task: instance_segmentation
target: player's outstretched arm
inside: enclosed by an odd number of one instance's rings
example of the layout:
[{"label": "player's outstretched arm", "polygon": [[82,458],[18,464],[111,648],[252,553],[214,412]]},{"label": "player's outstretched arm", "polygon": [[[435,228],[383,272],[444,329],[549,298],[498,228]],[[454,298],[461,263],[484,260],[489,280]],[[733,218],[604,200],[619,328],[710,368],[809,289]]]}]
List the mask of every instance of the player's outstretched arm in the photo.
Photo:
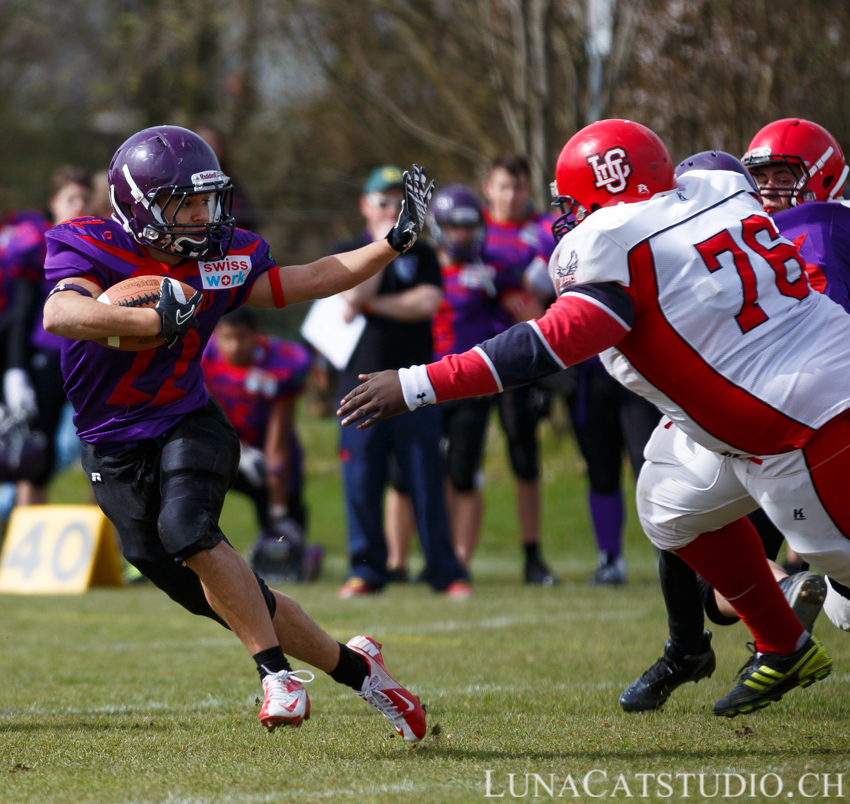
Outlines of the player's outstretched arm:
[{"label": "player's outstretched arm", "polygon": [[[309,264],[279,269],[273,277],[270,271],[255,281],[246,304],[259,307],[281,307],[280,298],[276,298],[276,289],[287,305],[334,295],[354,287],[372,276],[413,245],[424,227],[427,210],[435,182],[428,183],[423,169],[414,164],[412,169],[403,173],[403,203],[397,222],[385,239],[352,251],[322,258]],[[274,282],[279,282],[279,288],[274,287]]]},{"label": "player's outstretched arm", "polygon": [[[568,293],[555,302],[539,321],[522,322],[465,353],[446,356],[439,362],[359,377],[364,382],[344,398],[337,413],[345,427],[357,423],[358,429],[365,429],[391,416],[429,404],[490,394],[533,382],[556,373],[614,346],[629,332],[630,324],[602,301],[607,295],[589,286],[588,293]],[[624,290],[610,291],[606,294],[629,302]]]},{"label": "player's outstretched arm", "polygon": [[75,340],[92,340],[117,336],[157,336],[161,328],[160,316],[155,309],[124,307],[102,304],[95,300],[103,291],[96,283],[80,278],[59,281],[57,287],[71,284],[88,291],[91,297],[72,290],[52,293],[45,304],[43,325],[47,332]]}]

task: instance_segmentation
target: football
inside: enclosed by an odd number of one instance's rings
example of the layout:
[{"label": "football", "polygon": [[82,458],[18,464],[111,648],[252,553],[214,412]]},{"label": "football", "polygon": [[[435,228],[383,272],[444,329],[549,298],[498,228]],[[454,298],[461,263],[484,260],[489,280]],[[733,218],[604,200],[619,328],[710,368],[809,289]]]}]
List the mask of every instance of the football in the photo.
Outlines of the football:
[{"label": "football", "polygon": [[[140,276],[127,279],[106,289],[96,300],[101,303],[129,307],[154,308],[159,301],[161,282],[166,281],[171,283],[176,299],[182,304],[197,292],[190,286],[172,278],[157,276]],[[97,343],[110,348],[125,351],[139,351],[157,348],[165,343],[165,339],[157,337],[114,336],[107,338],[97,339]]]}]

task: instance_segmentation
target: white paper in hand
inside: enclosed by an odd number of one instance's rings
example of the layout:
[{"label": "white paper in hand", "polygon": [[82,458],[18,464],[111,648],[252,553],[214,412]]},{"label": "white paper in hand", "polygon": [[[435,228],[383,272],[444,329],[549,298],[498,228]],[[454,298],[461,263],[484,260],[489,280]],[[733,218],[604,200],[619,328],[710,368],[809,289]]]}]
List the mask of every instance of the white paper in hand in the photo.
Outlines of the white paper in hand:
[{"label": "white paper in hand", "polygon": [[344,319],[344,314],[348,305],[339,294],[323,299],[315,300],[302,325],[301,335],[340,371],[344,370],[348,364],[366,325],[366,318],[359,314],[348,324]]}]

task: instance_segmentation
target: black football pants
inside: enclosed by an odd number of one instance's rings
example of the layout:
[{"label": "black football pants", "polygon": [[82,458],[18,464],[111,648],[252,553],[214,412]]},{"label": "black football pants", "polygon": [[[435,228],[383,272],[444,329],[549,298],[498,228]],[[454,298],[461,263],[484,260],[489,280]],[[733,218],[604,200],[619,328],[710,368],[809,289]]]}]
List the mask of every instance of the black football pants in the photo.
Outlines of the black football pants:
[{"label": "black football pants", "polygon": [[[162,447],[151,439],[133,449],[102,455],[93,444],[83,443],[82,465],[91,483],[99,506],[117,529],[124,557],[159,588],[192,613],[211,618],[226,626],[207,601],[198,577],[183,561],[226,540],[218,524],[225,497],[237,475],[240,451],[238,437],[220,406],[211,398],[205,407],[186,416],[167,433]],[[275,598],[258,575],[257,580],[272,617],[276,607]]]}]

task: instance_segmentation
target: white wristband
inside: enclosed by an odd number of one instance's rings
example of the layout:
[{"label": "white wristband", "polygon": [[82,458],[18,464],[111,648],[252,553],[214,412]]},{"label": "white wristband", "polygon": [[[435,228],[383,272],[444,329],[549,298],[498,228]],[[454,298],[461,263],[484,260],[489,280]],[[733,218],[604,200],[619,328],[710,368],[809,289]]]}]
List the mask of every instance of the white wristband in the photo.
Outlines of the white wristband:
[{"label": "white wristband", "polygon": [[425,365],[418,365],[407,368],[401,368],[398,373],[405,402],[409,410],[413,411],[417,408],[429,404],[436,404],[437,399]]}]

